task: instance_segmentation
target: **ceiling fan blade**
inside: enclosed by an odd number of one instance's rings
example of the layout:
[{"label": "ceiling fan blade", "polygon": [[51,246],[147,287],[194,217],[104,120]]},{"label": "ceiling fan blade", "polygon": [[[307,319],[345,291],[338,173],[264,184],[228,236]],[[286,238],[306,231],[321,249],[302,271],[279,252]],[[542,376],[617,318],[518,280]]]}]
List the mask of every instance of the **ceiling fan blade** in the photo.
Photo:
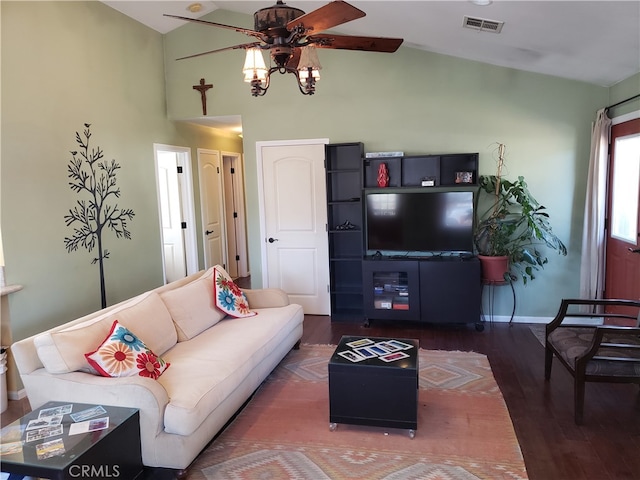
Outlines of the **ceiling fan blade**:
[{"label": "ceiling fan blade", "polygon": [[182,20],[187,21],[194,23],[198,23],[228,29],[251,36],[258,38],[262,41],[266,41],[267,37],[263,33],[248,29],[240,27],[233,26],[192,18],[186,17],[167,14],[164,14],[164,16]]},{"label": "ceiling fan blade", "polygon": [[244,49],[259,47],[262,44],[259,42],[255,42],[251,43],[241,44],[238,45],[217,49],[187,56],[178,58],[175,60],[181,60],[193,58],[210,54],[225,51],[227,50]]},{"label": "ceiling fan blade", "polygon": [[365,12],[341,0],[336,0],[306,14],[300,16],[289,22],[286,26],[287,30],[291,31],[298,26],[303,26],[306,32],[320,32],[336,26],[366,16]]},{"label": "ceiling fan blade", "polygon": [[389,53],[395,52],[403,42],[403,39],[396,38],[376,37],[348,36],[327,34],[309,35],[308,40],[312,42],[317,48],[323,48],[353,50],[369,51]]}]

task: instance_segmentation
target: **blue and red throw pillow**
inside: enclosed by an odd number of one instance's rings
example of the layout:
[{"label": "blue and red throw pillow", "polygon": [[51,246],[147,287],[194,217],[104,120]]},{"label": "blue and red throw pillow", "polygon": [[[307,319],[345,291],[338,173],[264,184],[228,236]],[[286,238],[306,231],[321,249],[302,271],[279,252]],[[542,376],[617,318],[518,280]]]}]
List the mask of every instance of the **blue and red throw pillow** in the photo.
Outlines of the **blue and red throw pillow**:
[{"label": "blue and red throw pillow", "polygon": [[251,311],[246,297],[239,287],[234,283],[224,270],[214,268],[214,295],[216,305],[220,310],[233,317],[239,318],[255,316],[257,312]]},{"label": "blue and red throw pillow", "polygon": [[85,354],[88,362],[93,367],[103,376],[110,377],[125,377],[137,375],[154,379],[158,378],[170,365],[159,356],[154,353],[134,334],[125,327],[115,320],[108,335],[99,347],[93,352]]}]

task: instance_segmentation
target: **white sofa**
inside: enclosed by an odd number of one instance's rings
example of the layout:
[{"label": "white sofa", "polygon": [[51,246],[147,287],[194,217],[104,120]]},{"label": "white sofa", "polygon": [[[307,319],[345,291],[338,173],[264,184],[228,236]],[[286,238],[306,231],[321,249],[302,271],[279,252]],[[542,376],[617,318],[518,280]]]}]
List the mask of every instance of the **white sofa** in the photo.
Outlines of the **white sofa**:
[{"label": "white sofa", "polygon": [[[17,342],[11,348],[32,408],[36,409],[47,401],[59,401],[133,407],[140,409],[142,459],[146,466],[184,470],[236,412],[289,351],[298,345],[302,335],[303,313],[301,305],[290,304],[286,293],[277,289],[245,290],[251,310],[258,312],[256,316],[244,318],[227,318],[214,304],[212,269],[150,291],[129,300]],[[171,364],[157,380],[138,376],[111,378],[96,375],[87,362],[84,353],[91,352],[104,340],[112,324],[116,319],[138,337],[155,353]]]}]

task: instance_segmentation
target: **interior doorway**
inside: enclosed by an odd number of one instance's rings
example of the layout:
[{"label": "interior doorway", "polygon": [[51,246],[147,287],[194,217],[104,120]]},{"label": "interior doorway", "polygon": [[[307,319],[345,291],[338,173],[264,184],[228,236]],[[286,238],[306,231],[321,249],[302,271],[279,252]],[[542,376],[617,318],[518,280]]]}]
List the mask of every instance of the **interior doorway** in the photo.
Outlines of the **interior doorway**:
[{"label": "interior doorway", "polygon": [[179,279],[198,271],[197,249],[191,168],[191,157],[190,148],[159,144],[154,144],[154,153],[162,254],[164,282],[168,283]]},{"label": "interior doorway", "polygon": [[198,164],[200,184],[200,195],[204,241],[204,249],[205,269],[218,264],[223,266],[232,278],[245,277],[249,276],[248,251],[247,244],[243,157],[240,153],[198,149]]},{"label": "interior doorway", "polygon": [[268,141],[256,143],[258,170],[258,187],[260,199],[260,223],[262,246],[262,286],[284,289],[293,302],[303,306],[305,314],[326,315],[330,313],[326,191],[324,148],[329,139],[314,140]]},{"label": "interior doorway", "polygon": [[245,202],[244,179],[244,163],[242,154],[222,151],[223,180],[228,259],[228,272],[233,278],[249,276],[248,248],[247,243]]}]

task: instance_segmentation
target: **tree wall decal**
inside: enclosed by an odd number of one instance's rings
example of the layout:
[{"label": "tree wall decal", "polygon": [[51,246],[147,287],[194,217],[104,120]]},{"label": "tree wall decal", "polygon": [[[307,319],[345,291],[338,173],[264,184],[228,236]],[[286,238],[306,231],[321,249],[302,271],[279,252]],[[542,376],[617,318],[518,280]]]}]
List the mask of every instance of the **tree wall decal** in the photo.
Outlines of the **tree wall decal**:
[{"label": "tree wall decal", "polygon": [[110,230],[119,238],[131,239],[131,234],[127,227],[135,212],[131,209],[120,208],[117,203],[111,205],[109,201],[120,198],[120,188],[116,186],[116,172],[122,167],[114,160],[103,160],[104,155],[101,147],[90,148],[90,124],[84,123],[83,137],[76,131],[76,141],[80,151],[70,151],[72,157],[67,167],[71,190],[88,198],[77,200],[76,205],[64,218],[66,226],[73,226],[73,235],[65,238],[64,243],[69,253],[76,251],[82,246],[90,252],[97,248],[97,256],[93,258],[91,263],[99,265],[101,300],[102,308],[106,308],[106,292],[104,274],[104,260],[110,257],[109,251],[103,247],[103,233]]}]

